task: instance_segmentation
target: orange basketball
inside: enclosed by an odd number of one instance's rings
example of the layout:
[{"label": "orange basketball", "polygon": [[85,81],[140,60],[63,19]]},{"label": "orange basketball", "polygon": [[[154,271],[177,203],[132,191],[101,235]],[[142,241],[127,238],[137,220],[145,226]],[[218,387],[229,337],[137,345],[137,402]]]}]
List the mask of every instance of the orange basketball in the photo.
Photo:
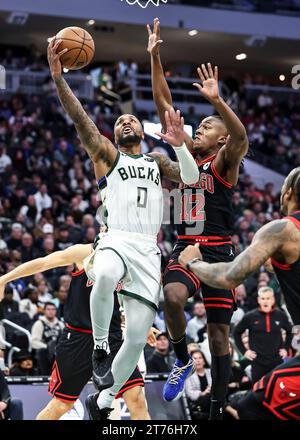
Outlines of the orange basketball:
[{"label": "orange basketball", "polygon": [[94,55],[95,47],[93,39],[91,35],[85,30],[83,28],[72,26],[63,29],[56,34],[55,39],[59,39],[62,40],[57,50],[59,52],[66,48],[69,50],[60,58],[63,67],[71,70],[75,70],[80,69],[84,67],[90,63]]}]

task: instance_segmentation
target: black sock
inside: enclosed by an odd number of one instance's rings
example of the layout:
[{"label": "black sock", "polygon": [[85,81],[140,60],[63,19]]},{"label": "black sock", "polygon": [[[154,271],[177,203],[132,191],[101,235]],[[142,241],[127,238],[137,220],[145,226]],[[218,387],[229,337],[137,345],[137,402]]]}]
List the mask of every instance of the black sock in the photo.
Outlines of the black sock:
[{"label": "black sock", "polygon": [[209,418],[209,420],[223,420],[223,408],[224,402],[219,402],[215,400],[211,400]]},{"label": "black sock", "polygon": [[223,406],[226,398],[231,371],[231,358],[229,354],[222,356],[212,356],[211,375],[212,375],[211,402],[210,415],[209,420],[221,420],[223,417]]},{"label": "black sock", "polygon": [[185,366],[189,361],[190,359],[188,354],[186,340],[186,335],[184,334],[180,339],[174,340],[170,338],[171,342],[172,342],[177,359],[179,359]]}]

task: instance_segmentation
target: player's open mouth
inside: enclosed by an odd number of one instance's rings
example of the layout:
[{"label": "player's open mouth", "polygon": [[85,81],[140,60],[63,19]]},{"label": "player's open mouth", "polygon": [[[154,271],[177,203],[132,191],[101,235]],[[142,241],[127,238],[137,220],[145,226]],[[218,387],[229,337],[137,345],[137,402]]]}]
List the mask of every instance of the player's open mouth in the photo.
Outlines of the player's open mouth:
[{"label": "player's open mouth", "polygon": [[133,131],[131,127],[126,127],[123,129],[123,133],[126,134],[127,134]]}]

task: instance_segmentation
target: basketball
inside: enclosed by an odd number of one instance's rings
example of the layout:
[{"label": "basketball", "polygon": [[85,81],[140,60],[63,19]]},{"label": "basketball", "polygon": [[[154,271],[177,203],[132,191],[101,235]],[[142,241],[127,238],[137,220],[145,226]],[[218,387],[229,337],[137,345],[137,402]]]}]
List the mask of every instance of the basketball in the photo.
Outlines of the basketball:
[{"label": "basketball", "polygon": [[76,70],[80,69],[84,67],[90,63],[94,55],[95,50],[95,46],[94,41],[92,37],[87,31],[82,28],[73,26],[75,27],[68,27],[63,29],[56,34],[55,39],[61,39],[62,41],[58,48],[57,52],[59,52],[66,48],[69,50],[60,58],[63,67],[72,70]]}]

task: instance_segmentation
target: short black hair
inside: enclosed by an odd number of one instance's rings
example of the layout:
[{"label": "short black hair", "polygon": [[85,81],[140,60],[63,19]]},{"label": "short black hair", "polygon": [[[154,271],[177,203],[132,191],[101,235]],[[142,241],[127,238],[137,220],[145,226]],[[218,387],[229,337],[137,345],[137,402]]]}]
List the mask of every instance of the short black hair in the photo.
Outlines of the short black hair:
[{"label": "short black hair", "polygon": [[300,167],[296,167],[298,168],[294,168],[289,174],[286,181],[287,189],[293,188],[292,189],[294,194],[299,205],[300,201]]},{"label": "short black hair", "polygon": [[30,287],[26,288],[23,292],[24,298],[28,298],[31,294],[36,292],[36,288]]},{"label": "short black hair", "polygon": [[44,305],[44,311],[48,305],[49,306],[55,307],[56,311],[57,309],[56,305],[52,302],[48,301],[50,302],[45,302]]},{"label": "short black hair", "polygon": [[10,286],[6,286],[4,292],[5,296],[7,294],[13,294],[13,288]]}]

